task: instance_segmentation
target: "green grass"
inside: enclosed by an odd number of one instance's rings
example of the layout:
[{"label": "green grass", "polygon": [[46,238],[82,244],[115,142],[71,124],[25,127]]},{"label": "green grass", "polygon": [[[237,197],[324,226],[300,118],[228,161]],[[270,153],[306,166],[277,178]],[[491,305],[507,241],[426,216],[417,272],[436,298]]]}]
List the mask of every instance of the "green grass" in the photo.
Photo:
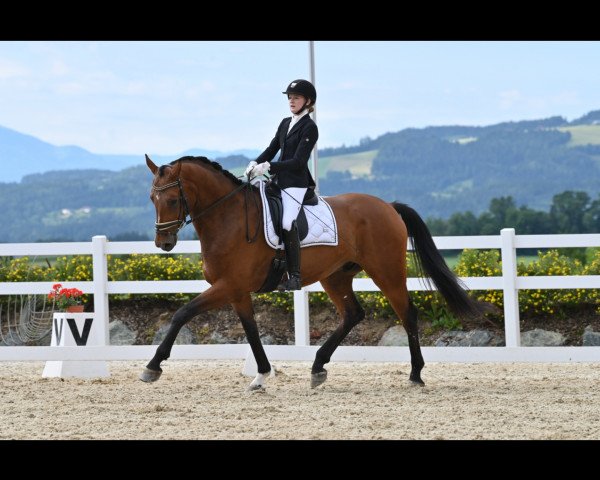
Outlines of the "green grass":
[{"label": "green grass", "polygon": [[319,178],[324,178],[327,174],[328,171],[343,171],[348,170],[354,176],[370,176],[372,163],[378,152],[378,150],[371,150],[369,151],[351,154],[323,157],[319,157],[318,162],[318,170]]},{"label": "green grass", "polygon": [[539,259],[538,255],[517,255],[517,263],[521,262],[527,264],[539,260]]},{"label": "green grass", "polygon": [[469,179],[463,181],[457,182],[449,186],[442,191],[438,192],[431,192],[431,195],[435,198],[444,198],[449,199],[462,193],[473,188],[473,179]]},{"label": "green grass", "polygon": [[[442,252],[444,259],[449,267],[453,269],[458,262],[459,254],[453,253]],[[527,264],[528,264],[539,259],[537,255],[517,255],[517,263],[521,262]]]},{"label": "green grass", "polygon": [[568,144],[568,146],[572,147],[589,144],[600,144],[600,125],[577,125],[579,126],[559,127],[558,130],[563,132],[567,131],[571,133],[571,139]]},{"label": "green grass", "polygon": [[[343,171],[348,170],[355,177],[370,176],[372,163],[379,150],[372,150],[370,151],[362,152],[351,154],[322,157],[318,157],[318,174],[319,178],[324,178],[329,171]],[[232,174],[239,176],[243,174],[246,167],[240,167],[229,170]],[[312,172],[312,158],[309,163]]]}]

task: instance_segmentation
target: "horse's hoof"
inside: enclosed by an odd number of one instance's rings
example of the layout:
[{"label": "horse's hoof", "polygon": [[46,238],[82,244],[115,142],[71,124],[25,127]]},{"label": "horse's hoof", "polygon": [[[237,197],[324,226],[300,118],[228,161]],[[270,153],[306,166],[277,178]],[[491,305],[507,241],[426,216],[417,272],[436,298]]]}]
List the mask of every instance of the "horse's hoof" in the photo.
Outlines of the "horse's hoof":
[{"label": "horse's hoof", "polygon": [[162,373],[162,369],[158,371],[152,370],[145,368],[142,372],[139,377],[139,379],[145,382],[149,383],[157,381],[160,377]]},{"label": "horse's hoof", "polygon": [[316,373],[312,373],[311,376],[311,388],[314,388],[313,389],[317,387],[326,381],[327,377],[327,372],[324,368],[323,371]]},{"label": "horse's hoof", "polygon": [[420,377],[414,378],[410,377],[412,378],[409,379],[412,385],[417,386],[421,386],[421,387],[425,386],[424,382],[423,381]]},{"label": "horse's hoof", "polygon": [[256,385],[250,384],[247,389],[247,392],[252,393],[257,392],[255,393],[259,393],[266,392],[264,385],[260,384],[254,384]]},{"label": "horse's hoof", "polygon": [[250,384],[247,389],[248,392],[257,391],[263,389],[266,382],[266,380],[273,371],[273,368],[271,368],[271,371],[266,373],[258,373],[254,379]]}]

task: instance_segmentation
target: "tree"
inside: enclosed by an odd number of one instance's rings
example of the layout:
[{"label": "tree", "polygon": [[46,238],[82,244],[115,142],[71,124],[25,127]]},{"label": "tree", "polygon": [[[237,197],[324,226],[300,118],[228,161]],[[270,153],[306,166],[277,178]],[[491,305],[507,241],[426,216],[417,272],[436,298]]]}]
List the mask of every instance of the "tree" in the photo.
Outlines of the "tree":
[{"label": "tree", "polygon": [[589,203],[590,199],[589,195],[585,192],[579,191],[566,191],[554,196],[550,212],[550,217],[553,223],[556,233],[580,233],[584,231],[584,226],[583,219]]},{"label": "tree", "polygon": [[584,233],[600,233],[600,194],[599,198],[593,201],[585,213],[583,217]]},{"label": "tree", "polygon": [[497,235],[500,229],[503,228],[501,223],[498,222],[493,215],[489,212],[483,212],[478,219],[479,230],[479,234],[484,235]]},{"label": "tree", "polygon": [[547,234],[552,233],[552,223],[550,216],[547,212],[533,210],[522,205],[517,212],[517,220],[514,226],[517,234]]},{"label": "tree", "polygon": [[142,233],[134,231],[129,231],[127,232],[123,232],[112,236],[109,240],[116,241],[146,241],[150,240],[149,236],[145,233]]},{"label": "tree", "polygon": [[447,235],[453,236],[456,235],[479,235],[479,228],[478,221],[474,214],[470,211],[462,213],[456,213],[451,216],[448,221]]},{"label": "tree", "polygon": [[493,198],[490,202],[489,212],[491,213],[492,217],[499,227],[508,227],[509,216],[514,219],[514,211],[516,210],[516,206],[514,200],[512,196]]},{"label": "tree", "polygon": [[426,223],[430,231],[433,236],[443,236],[447,235],[447,222],[440,218],[435,217],[431,217],[426,220]]}]

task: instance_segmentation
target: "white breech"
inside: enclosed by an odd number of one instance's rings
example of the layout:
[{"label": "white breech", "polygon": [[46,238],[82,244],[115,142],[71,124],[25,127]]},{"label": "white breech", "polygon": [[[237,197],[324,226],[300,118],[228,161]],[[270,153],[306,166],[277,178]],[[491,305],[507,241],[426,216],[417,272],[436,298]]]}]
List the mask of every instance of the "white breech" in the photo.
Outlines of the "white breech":
[{"label": "white breech", "polygon": [[291,230],[292,222],[297,219],[307,188],[288,187],[290,188],[283,189],[282,195],[283,211],[282,228],[288,231]]}]

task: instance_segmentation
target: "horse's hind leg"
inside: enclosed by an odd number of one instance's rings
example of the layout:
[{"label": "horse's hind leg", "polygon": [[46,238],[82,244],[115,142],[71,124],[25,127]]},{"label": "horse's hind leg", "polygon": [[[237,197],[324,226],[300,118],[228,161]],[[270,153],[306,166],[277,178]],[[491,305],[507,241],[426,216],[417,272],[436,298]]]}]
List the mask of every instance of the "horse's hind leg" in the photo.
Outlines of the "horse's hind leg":
[{"label": "horse's hind leg", "polygon": [[264,386],[265,381],[271,371],[271,367],[260,339],[256,322],[254,318],[254,311],[250,295],[247,296],[241,300],[232,303],[233,307],[240,319],[257,364],[257,369],[258,373],[247,389],[250,390],[257,390]]},{"label": "horse's hind leg", "polygon": [[339,270],[327,278],[320,281],[323,287],[335,305],[337,310],[342,318],[341,323],[316,353],[316,357],[312,367],[311,376],[311,387],[314,388],[325,382],[327,375],[327,371],[322,367],[329,362],[332,354],[354,326],[364,319],[365,313],[358,301],[352,289],[352,281],[356,271],[349,271]]},{"label": "horse's hind leg", "polygon": [[389,275],[390,269],[380,269],[376,272],[367,272],[371,277],[374,282],[388,299],[395,312],[401,320],[408,336],[409,345],[409,349],[411,356],[411,366],[410,381],[419,385],[425,385],[421,378],[421,371],[424,365],[424,361],[422,355],[419,340],[417,318],[417,310],[410,300],[406,286],[406,278],[401,273]]},{"label": "horse's hind leg", "polygon": [[409,343],[409,349],[411,356],[411,371],[409,379],[415,384],[424,385],[424,383],[421,377],[421,371],[424,365],[424,362],[421,351],[418,333],[418,313],[416,308],[409,297],[409,303],[407,316],[403,320],[403,325],[407,332]]}]

